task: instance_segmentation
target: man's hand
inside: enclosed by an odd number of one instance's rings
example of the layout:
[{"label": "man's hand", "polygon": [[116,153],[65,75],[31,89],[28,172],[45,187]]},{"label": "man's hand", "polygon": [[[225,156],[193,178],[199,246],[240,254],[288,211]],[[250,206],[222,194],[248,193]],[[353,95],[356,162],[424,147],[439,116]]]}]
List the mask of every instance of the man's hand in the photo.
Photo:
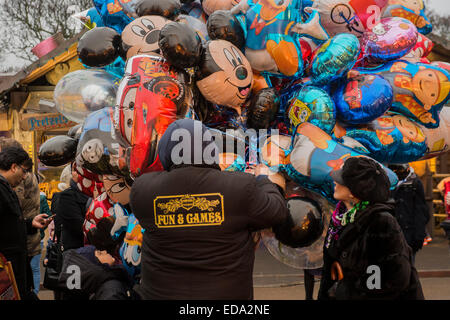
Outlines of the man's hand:
[{"label": "man's hand", "polygon": [[36,216],[35,216],[33,220],[32,221],[32,227],[39,229],[43,229],[47,227],[53,219],[53,217],[54,216],[50,217],[46,214],[40,214]]},{"label": "man's hand", "polygon": [[274,183],[276,184],[284,190],[286,190],[286,181],[283,175],[279,173],[276,173],[270,170],[266,165],[262,164],[255,166],[254,173],[256,177],[260,175],[267,175],[269,180]]}]

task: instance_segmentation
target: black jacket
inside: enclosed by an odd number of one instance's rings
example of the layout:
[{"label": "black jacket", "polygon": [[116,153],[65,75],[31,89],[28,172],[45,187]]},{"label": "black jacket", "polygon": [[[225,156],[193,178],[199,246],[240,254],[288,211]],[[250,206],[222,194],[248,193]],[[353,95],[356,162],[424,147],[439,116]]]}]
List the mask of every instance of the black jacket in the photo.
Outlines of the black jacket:
[{"label": "black jacket", "polygon": [[[319,299],[330,299],[330,292],[335,292],[335,298],[339,300],[398,299],[404,299],[411,300],[424,298],[417,272],[412,263],[411,249],[407,244],[399,225],[392,214],[394,203],[391,201],[387,203],[379,203],[371,205],[363,211],[357,213],[354,222],[344,227],[340,234],[338,240],[332,240],[329,248],[324,247],[324,263],[319,295]],[[331,267],[334,261],[338,261],[342,268],[344,278],[336,283],[331,278]],[[367,283],[373,284],[373,276],[377,273],[367,268],[370,266],[378,266],[380,273],[380,287],[370,289]],[[331,289],[335,283],[335,290]]]},{"label": "black jacket", "polygon": [[27,234],[34,234],[38,230],[32,227],[32,219],[24,219],[21,210],[18,197],[5,178],[0,175],[0,251],[12,265],[19,291],[22,298],[26,298],[27,278]]},{"label": "black jacket", "polygon": [[87,205],[89,197],[80,191],[77,187],[75,182],[71,180],[69,188],[59,193],[54,195],[55,199],[52,199],[52,211],[55,215],[55,231],[58,239],[61,239],[65,250],[74,249],[84,246],[84,236],[82,228],[87,210]]},{"label": "black jacket", "polygon": [[156,172],[142,175],[133,183],[130,200],[133,212],[145,230],[142,249],[142,285],[137,290],[143,299],[253,299],[253,293],[252,271],[253,271],[255,245],[251,232],[281,224],[287,220],[288,212],[284,198],[276,186],[266,178],[256,178],[251,174],[236,172],[223,172],[217,167],[179,166],[168,172]]},{"label": "black jacket", "polygon": [[411,177],[397,187],[392,193],[393,198],[396,200],[395,212],[395,216],[405,236],[407,242],[414,252],[415,252],[421,249],[423,245],[423,241],[426,236],[426,226],[430,218],[430,214],[428,205],[425,199],[424,189],[421,181],[414,173]]}]

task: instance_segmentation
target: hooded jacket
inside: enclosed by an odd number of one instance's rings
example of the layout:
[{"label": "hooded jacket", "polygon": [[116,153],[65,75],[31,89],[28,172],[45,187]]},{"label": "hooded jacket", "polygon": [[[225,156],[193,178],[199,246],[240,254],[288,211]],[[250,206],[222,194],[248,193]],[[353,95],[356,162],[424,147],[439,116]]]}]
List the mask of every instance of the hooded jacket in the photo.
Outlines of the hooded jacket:
[{"label": "hooded jacket", "polygon": [[[394,202],[391,200],[385,203],[376,203],[357,213],[354,222],[344,227],[337,240],[333,239],[328,248],[324,247],[324,263],[319,295],[319,299],[326,300],[334,298],[338,300],[368,300],[377,299],[394,300],[398,299],[405,300],[424,300],[421,286],[417,272],[413,265],[411,249],[406,242],[399,225],[393,216]],[[341,265],[343,273],[343,279],[338,282],[331,279],[331,265],[336,261]],[[375,277],[378,269],[379,281],[378,285]]]},{"label": "hooded jacket", "polygon": [[[132,210],[145,230],[142,248],[142,284],[136,289],[143,299],[253,299],[253,286],[252,277],[255,246],[251,232],[282,224],[289,215],[284,198],[277,186],[265,178],[256,178],[251,174],[236,172],[222,172],[216,162],[218,154],[210,142],[204,141],[200,145],[206,156],[199,164],[185,164],[190,161],[194,163],[194,154],[183,163],[175,164],[170,152],[179,147],[170,138],[175,129],[184,129],[193,135],[194,131],[193,120],[176,122],[169,127],[160,141],[159,154],[162,164],[169,171],[148,173],[136,179],[132,187],[130,199]],[[204,126],[201,132],[208,135]],[[183,156],[189,151],[183,150]]]}]

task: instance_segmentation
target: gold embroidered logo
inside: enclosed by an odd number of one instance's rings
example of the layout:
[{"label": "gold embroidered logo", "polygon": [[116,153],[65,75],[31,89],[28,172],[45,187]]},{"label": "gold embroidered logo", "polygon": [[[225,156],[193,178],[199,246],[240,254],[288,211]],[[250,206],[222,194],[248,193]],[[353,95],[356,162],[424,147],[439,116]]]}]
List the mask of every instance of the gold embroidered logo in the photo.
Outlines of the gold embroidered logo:
[{"label": "gold embroidered logo", "polygon": [[204,226],[221,225],[224,220],[223,197],[221,194],[217,193],[211,194],[178,195],[174,196],[165,196],[157,197],[154,202],[155,225],[159,228],[188,227],[199,226]]}]

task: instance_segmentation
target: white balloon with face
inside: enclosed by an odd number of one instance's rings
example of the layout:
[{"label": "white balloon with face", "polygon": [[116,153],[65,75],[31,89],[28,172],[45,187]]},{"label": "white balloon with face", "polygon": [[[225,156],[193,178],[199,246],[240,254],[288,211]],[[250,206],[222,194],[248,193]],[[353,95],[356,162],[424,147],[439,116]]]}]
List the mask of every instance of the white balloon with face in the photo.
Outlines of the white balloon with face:
[{"label": "white balloon with face", "polygon": [[85,143],[81,152],[83,160],[84,160],[90,163],[98,163],[100,160],[103,154],[103,149],[104,149],[102,141],[99,139],[92,139]]}]

